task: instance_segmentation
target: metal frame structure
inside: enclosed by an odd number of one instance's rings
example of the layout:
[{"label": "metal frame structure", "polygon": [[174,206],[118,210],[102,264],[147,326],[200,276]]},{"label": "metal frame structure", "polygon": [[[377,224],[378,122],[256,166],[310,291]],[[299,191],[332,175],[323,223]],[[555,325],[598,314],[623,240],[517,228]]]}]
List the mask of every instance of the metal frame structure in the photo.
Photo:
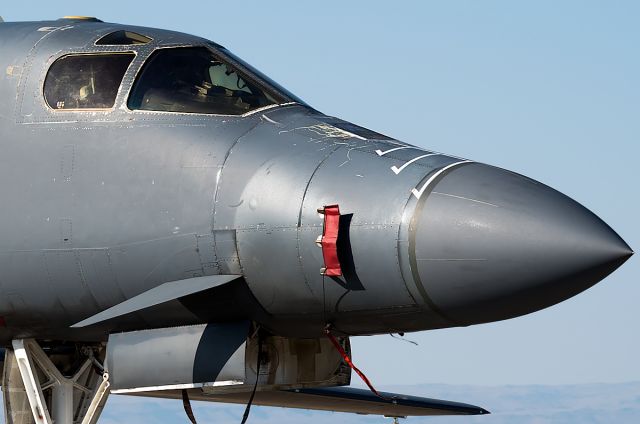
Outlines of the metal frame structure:
[{"label": "metal frame structure", "polygon": [[[94,356],[91,349],[86,350],[86,358],[71,377],[65,377],[35,339],[16,339],[12,341],[13,349],[8,351],[8,363],[13,360],[18,369],[28,401],[28,406],[36,424],[70,423],[95,424],[100,416],[109,394],[109,376],[101,364]],[[11,393],[4,398],[8,424],[14,424],[14,414],[24,415],[26,404],[13,405]],[[14,391],[22,390],[13,386]]]}]

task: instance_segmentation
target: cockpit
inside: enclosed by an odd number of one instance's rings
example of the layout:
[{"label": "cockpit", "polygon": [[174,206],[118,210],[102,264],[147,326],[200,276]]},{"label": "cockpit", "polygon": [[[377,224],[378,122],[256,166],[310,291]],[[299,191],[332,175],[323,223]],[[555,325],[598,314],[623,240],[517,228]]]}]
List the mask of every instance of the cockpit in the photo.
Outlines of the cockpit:
[{"label": "cockpit", "polygon": [[129,109],[171,112],[236,115],[241,115],[255,109],[286,102],[284,97],[265,89],[205,47],[187,47],[185,48],[172,48],[156,50],[147,61],[133,86],[128,102]]},{"label": "cockpit", "polygon": [[[137,53],[124,51],[69,54],[57,59],[50,67],[44,82],[44,97],[49,108],[59,111],[106,110],[114,108],[124,78],[131,67],[139,66],[139,70],[133,69],[135,76],[126,103],[128,110],[196,114],[241,115],[270,106],[294,102],[302,103],[299,99],[223,48],[217,45],[203,46],[159,47],[148,56],[142,65],[134,61]],[[134,33],[119,31],[101,38],[95,45],[136,45],[148,43],[152,39]]]}]

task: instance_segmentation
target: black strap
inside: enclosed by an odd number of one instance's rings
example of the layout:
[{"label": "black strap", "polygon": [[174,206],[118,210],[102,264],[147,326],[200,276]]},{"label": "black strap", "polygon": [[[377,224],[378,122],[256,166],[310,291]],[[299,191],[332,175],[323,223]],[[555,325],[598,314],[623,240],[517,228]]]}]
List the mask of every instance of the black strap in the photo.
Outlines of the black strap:
[{"label": "black strap", "polygon": [[258,384],[260,373],[260,367],[262,360],[262,338],[260,332],[258,332],[258,346],[257,359],[256,374],[256,378],[253,389],[248,402],[242,418],[241,424],[245,424],[247,422],[252,404],[254,399]]},{"label": "black strap", "polygon": [[182,396],[183,406],[186,414],[192,424],[197,424],[191,405],[188,394],[188,390],[184,389],[182,391]]}]

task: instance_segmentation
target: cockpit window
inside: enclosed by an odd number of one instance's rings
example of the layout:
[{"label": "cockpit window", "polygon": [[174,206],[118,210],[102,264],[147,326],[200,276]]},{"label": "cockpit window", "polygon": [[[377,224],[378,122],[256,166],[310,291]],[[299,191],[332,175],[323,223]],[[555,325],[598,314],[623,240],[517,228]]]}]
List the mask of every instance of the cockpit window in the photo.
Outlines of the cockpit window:
[{"label": "cockpit window", "polygon": [[49,70],[45,79],[44,88],[45,101],[52,109],[61,110],[94,109],[109,109],[113,107],[124,75],[135,55],[131,53],[116,53],[112,54],[82,54],[65,56],[55,61]]},{"label": "cockpit window", "polygon": [[269,87],[287,98],[287,101],[289,101],[305,105],[305,102],[257,69],[237,56],[232,52],[221,46],[213,45],[213,47],[218,49],[225,54],[228,61],[242,67],[257,79],[261,81]]},{"label": "cockpit window", "polygon": [[153,53],[144,66],[138,78],[134,84],[128,104],[130,109],[172,112],[234,115],[240,115],[262,107],[290,101],[275,90],[263,86],[247,73],[234,66],[206,47],[163,48]]},{"label": "cockpit window", "polygon": [[96,45],[135,45],[146,44],[152,41],[150,37],[131,31],[120,30],[108,34],[101,38],[96,42]]}]

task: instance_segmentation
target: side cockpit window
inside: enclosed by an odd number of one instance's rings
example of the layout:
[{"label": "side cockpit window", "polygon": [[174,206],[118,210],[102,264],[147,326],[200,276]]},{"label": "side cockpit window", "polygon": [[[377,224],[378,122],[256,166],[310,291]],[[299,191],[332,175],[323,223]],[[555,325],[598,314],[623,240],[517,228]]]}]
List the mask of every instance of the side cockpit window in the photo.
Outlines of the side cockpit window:
[{"label": "side cockpit window", "polygon": [[125,72],[135,56],[133,53],[115,53],[111,54],[81,54],[64,56],[54,62],[47,74],[44,85],[44,94],[45,100],[49,107],[56,110],[101,109],[109,109],[113,107]]},{"label": "side cockpit window", "polygon": [[232,115],[240,115],[259,108],[284,102],[282,96],[263,88],[248,75],[204,47],[162,48],[151,55],[134,84],[128,104],[130,109],[135,110]]}]

